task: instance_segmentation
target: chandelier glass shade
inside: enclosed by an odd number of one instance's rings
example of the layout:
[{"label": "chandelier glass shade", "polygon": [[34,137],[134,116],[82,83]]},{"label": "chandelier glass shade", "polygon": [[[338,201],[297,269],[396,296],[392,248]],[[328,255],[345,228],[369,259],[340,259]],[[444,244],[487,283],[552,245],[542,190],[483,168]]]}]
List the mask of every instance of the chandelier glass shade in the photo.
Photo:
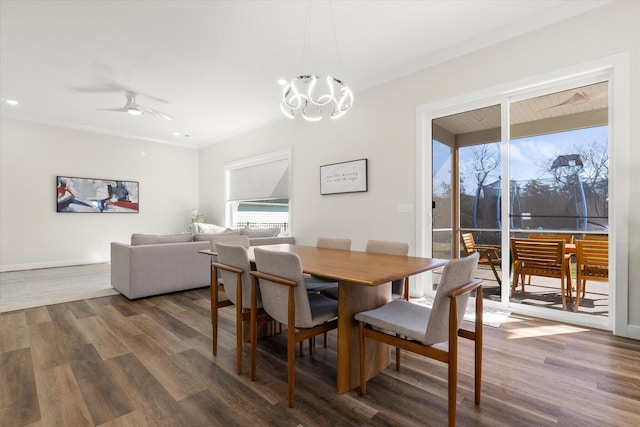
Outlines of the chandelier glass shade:
[{"label": "chandelier glass shade", "polygon": [[285,84],[283,89],[280,107],[285,116],[292,119],[299,116],[309,121],[318,121],[327,116],[333,119],[337,119],[346,113],[353,106],[353,95],[351,91],[342,81],[330,76],[323,77],[316,75],[302,75]]}]

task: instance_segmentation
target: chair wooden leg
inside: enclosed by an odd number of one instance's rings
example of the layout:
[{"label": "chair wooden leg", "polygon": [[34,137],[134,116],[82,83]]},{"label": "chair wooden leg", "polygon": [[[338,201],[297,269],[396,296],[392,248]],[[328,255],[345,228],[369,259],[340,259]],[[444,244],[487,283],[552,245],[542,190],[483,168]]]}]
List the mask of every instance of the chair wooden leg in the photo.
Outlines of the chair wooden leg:
[{"label": "chair wooden leg", "polygon": [[490,263],[489,264],[499,285],[501,285],[501,279],[495,267],[495,266],[491,260],[491,258],[489,258]]},{"label": "chair wooden leg", "polygon": [[474,347],[475,353],[474,357],[475,365],[475,404],[479,406],[481,397],[482,371],[482,358],[483,336],[483,306],[482,285],[476,291],[476,319],[475,328]]},{"label": "chair wooden leg", "polygon": [[256,359],[257,337],[257,278],[252,277],[251,301],[250,322],[250,339],[251,343],[250,347],[251,357],[251,380],[254,381],[256,380]]},{"label": "chair wooden leg", "polygon": [[[400,371],[401,361],[401,350],[399,347],[395,347],[396,355],[396,370]],[[400,334],[396,334],[396,337],[401,337],[401,335]]]},{"label": "chair wooden leg", "polygon": [[511,288],[511,295],[510,297],[512,300],[515,296],[515,292],[517,287],[518,281],[519,271],[518,273],[517,267],[514,268],[513,277],[513,282]]},{"label": "chair wooden leg", "polygon": [[236,305],[236,347],[237,369],[237,374],[240,375],[242,374],[242,365],[243,333],[242,309],[241,305]]},{"label": "chair wooden leg", "polygon": [[364,330],[364,323],[359,321],[359,340],[360,372],[360,394],[366,394],[366,371],[365,373],[366,359],[365,339]]},{"label": "chair wooden leg", "polygon": [[[288,326],[288,343],[287,347],[288,371],[288,399],[289,407],[292,408],[294,407],[294,398],[295,376],[295,328],[291,322]],[[300,343],[302,344],[302,340]]]},{"label": "chair wooden leg", "polygon": [[450,302],[449,325],[449,341],[448,370],[448,426],[453,427],[456,425],[456,409],[457,387],[457,363],[458,341],[457,308],[456,299],[452,298]]},{"label": "chair wooden leg", "polygon": [[217,275],[217,271],[212,265],[211,282],[211,312],[212,334],[212,353],[215,357],[217,354],[217,344],[218,310],[218,290]]},{"label": "chair wooden leg", "polygon": [[324,334],[324,348],[327,348],[328,346],[328,334],[326,331]]}]

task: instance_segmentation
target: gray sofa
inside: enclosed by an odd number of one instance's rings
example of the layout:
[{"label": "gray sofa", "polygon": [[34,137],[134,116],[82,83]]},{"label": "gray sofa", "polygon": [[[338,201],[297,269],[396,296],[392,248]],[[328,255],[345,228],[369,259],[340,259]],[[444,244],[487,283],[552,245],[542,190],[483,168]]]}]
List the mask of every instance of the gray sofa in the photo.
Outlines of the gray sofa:
[{"label": "gray sofa", "polygon": [[[216,235],[193,235],[189,234],[167,235],[152,235],[134,234],[131,238],[131,244],[111,242],[111,286],[129,299],[133,299],[172,292],[203,287],[210,285],[210,266],[212,258],[197,251],[211,249],[211,237]],[[251,246],[285,243],[295,243],[295,239],[291,237],[250,237],[249,241]]]}]

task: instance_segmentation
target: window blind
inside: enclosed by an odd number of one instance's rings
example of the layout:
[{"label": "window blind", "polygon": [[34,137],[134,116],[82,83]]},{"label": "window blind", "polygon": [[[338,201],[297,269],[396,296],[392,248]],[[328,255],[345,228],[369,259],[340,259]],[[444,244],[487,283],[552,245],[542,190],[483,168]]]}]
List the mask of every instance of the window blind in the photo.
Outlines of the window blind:
[{"label": "window blind", "polygon": [[259,200],[264,199],[285,198],[289,198],[289,158],[270,161],[243,167],[228,169],[227,174],[228,184],[227,201]]}]

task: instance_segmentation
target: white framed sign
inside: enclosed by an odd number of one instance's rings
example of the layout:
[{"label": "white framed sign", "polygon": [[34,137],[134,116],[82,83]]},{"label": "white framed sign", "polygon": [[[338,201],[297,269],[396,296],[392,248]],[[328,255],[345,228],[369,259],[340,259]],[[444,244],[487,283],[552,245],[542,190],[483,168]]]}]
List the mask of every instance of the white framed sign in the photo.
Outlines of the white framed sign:
[{"label": "white framed sign", "polygon": [[323,195],[344,193],[363,192],[368,191],[367,182],[367,159],[360,159],[351,161],[320,166],[320,194]]}]

